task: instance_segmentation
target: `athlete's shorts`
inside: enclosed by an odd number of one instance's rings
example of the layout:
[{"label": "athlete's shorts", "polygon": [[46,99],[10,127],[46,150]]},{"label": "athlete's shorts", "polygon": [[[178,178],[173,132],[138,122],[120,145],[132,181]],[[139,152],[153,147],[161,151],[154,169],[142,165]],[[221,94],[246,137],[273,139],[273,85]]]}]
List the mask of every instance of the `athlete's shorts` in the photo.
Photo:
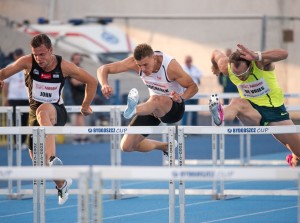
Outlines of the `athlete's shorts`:
[{"label": "athlete's shorts", "polygon": [[290,119],[289,115],[284,104],[278,107],[273,107],[259,106],[253,103],[248,100],[253,107],[255,109],[260,113],[262,117],[260,121],[260,125],[262,126],[266,126],[267,125],[271,122],[277,122],[281,121],[288,120]]},{"label": "athlete's shorts", "polygon": [[[172,124],[177,122],[181,120],[185,111],[185,106],[184,102],[180,103],[175,102],[173,101],[172,107],[170,111],[164,116],[160,118],[155,117],[154,115],[136,116],[132,119],[129,125],[130,126],[157,126],[162,122],[168,124]],[[150,134],[141,134],[146,137]]]},{"label": "athlete's shorts", "polygon": [[[64,105],[62,103],[61,105],[55,104],[51,104],[55,107],[57,115],[57,124],[56,122],[55,126],[63,126],[66,124],[67,120],[67,112]],[[36,110],[31,110],[30,108],[29,115],[29,126],[39,126],[39,124],[36,115]],[[32,146],[33,142],[32,135],[28,135],[27,138],[27,144],[29,149],[32,150]]]}]

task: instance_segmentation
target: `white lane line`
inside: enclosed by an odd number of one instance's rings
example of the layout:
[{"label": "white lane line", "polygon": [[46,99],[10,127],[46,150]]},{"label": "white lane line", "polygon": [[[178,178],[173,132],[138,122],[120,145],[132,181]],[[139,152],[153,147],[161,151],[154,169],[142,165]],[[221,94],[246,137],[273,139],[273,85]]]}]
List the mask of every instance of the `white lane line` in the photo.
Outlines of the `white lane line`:
[{"label": "white lane line", "polygon": [[220,222],[222,221],[230,220],[234,219],[247,217],[252,216],[264,214],[269,213],[275,212],[282,211],[290,209],[298,208],[298,206],[290,206],[292,207],[288,207],[282,208],[274,209],[266,211],[258,212],[250,213],[252,214],[239,215],[232,217],[220,219],[216,219],[216,220],[201,222],[204,223]]}]

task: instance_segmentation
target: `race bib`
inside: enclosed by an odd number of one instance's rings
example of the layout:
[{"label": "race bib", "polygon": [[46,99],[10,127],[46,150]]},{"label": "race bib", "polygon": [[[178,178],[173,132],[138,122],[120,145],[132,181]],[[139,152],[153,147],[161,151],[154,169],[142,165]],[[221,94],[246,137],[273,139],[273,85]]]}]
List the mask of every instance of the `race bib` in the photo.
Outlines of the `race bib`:
[{"label": "race bib", "polygon": [[253,82],[244,84],[240,84],[238,87],[243,93],[244,96],[249,98],[253,98],[261,96],[266,94],[270,92],[270,89],[267,83],[264,78],[262,78],[258,80]]},{"label": "race bib", "polygon": [[44,103],[54,103],[58,102],[59,98],[59,91],[61,83],[46,83],[40,82],[33,80],[32,92],[32,96],[34,100]]}]

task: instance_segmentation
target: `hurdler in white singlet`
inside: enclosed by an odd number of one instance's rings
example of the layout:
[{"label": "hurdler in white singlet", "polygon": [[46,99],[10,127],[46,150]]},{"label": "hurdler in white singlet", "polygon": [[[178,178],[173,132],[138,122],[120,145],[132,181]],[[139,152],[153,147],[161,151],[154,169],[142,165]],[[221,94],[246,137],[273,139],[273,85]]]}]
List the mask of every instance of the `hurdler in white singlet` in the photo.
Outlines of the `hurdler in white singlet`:
[{"label": "hurdler in white singlet", "polygon": [[160,68],[157,72],[147,76],[142,72],[140,72],[140,76],[144,83],[148,88],[149,90],[150,96],[155,95],[165,95],[170,96],[171,92],[174,91],[180,95],[184,92],[184,88],[176,81],[171,81],[168,76],[167,71],[168,66],[171,61],[173,58],[169,56],[168,55],[158,51],[155,51],[155,55],[159,55],[164,57],[163,58],[162,63]]}]

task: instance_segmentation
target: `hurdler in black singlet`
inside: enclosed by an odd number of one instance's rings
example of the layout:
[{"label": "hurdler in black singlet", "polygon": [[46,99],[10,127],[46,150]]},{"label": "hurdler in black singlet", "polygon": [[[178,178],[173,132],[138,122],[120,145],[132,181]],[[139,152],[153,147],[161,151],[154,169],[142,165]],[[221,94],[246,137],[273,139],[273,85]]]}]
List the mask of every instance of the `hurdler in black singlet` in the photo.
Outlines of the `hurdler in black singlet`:
[{"label": "hurdler in black singlet", "polygon": [[[30,108],[29,115],[29,126],[39,126],[38,119],[37,121],[36,111],[39,106],[44,103],[51,103],[55,107],[57,115],[56,126],[64,126],[67,120],[67,113],[63,103],[62,94],[63,86],[64,88],[65,78],[62,72],[61,66],[62,56],[55,55],[57,60],[57,64],[55,68],[50,72],[46,72],[38,65],[33,56],[32,57],[32,68],[30,72],[26,77],[26,86],[28,87]],[[32,139],[31,135],[28,135],[27,140],[28,148],[32,151]]]},{"label": "hurdler in black singlet", "polygon": [[62,90],[65,82],[65,78],[62,72],[61,66],[62,56],[55,55],[57,61],[57,65],[53,70],[49,72],[45,72],[37,63],[32,54],[32,68],[30,72],[26,77],[26,86],[28,87],[29,97],[30,108],[35,111],[41,104],[46,103],[56,104],[60,105],[64,103],[62,97]]}]

